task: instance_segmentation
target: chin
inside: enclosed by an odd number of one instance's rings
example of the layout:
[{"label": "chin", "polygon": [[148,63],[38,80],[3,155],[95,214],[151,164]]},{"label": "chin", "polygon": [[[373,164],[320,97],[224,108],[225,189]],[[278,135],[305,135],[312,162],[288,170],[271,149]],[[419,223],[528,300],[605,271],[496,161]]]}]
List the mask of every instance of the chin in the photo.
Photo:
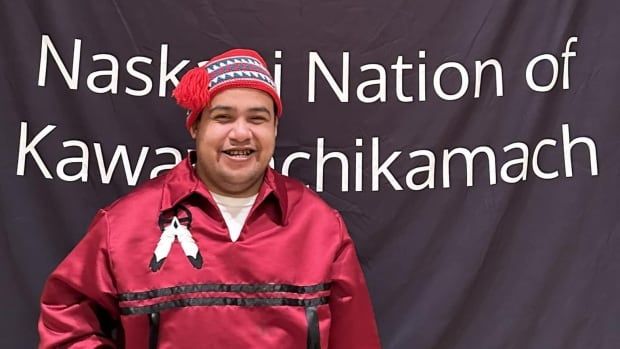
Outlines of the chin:
[{"label": "chin", "polygon": [[223,176],[224,180],[231,185],[242,187],[243,186],[249,186],[256,182],[261,180],[262,172],[259,173],[261,174],[243,175],[241,176],[237,174],[233,173],[229,173]]}]

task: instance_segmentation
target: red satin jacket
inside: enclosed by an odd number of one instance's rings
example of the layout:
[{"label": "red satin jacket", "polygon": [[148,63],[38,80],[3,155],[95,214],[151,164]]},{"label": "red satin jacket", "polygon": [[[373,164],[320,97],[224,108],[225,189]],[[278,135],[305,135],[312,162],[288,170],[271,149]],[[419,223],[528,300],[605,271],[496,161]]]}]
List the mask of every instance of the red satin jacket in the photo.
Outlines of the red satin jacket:
[{"label": "red satin jacket", "polygon": [[190,161],[186,159],[164,175],[149,181],[124,197],[98,212],[84,238],[50,276],[43,290],[39,323],[40,348],[62,347],[81,348],[123,347],[128,348],[193,348],[246,349],[250,348],[377,349],[380,345],[369,296],[353,244],[340,215],[302,184],[269,169],[238,240],[231,243],[224,220],[206,187],[196,176]]}]

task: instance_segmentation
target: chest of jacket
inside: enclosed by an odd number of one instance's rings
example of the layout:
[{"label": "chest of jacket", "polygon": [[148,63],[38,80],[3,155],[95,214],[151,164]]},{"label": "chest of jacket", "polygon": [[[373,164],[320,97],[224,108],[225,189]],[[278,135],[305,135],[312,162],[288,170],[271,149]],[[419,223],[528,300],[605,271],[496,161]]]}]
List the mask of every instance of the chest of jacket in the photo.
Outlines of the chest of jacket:
[{"label": "chest of jacket", "polygon": [[[254,212],[249,216],[238,240],[233,243],[217,210],[189,200],[174,214],[190,233],[199,251],[201,262],[198,266],[189,259],[179,239],[174,239],[164,260],[155,272],[150,264],[163,232],[172,220],[169,212],[164,215],[155,208],[143,207],[137,215],[111,217],[111,232],[108,248],[117,289],[125,342],[130,347],[144,347],[149,337],[162,348],[168,344],[176,348],[190,347],[219,348],[319,348],[319,342],[328,338],[330,315],[328,304],[331,266],[339,246],[338,232],[333,229],[333,224],[324,224],[320,214],[310,207],[290,212],[287,225],[281,225],[267,206]],[[195,346],[203,338],[204,345]]]}]

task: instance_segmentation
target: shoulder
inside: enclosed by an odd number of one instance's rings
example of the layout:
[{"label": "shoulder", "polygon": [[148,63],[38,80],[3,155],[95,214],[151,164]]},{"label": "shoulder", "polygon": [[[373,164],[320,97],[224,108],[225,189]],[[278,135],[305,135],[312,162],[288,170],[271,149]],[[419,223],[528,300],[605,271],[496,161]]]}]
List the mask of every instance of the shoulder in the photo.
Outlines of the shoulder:
[{"label": "shoulder", "polygon": [[281,181],[286,189],[289,211],[293,214],[298,211],[301,210],[307,213],[312,213],[323,220],[328,219],[339,225],[341,218],[339,212],[332,207],[316,192],[297,179],[286,176],[274,171],[274,172],[280,182]]},{"label": "shoulder", "polygon": [[132,211],[141,210],[146,210],[152,207],[153,208],[159,209],[161,202],[164,189],[171,172],[170,171],[157,177],[145,181],[129,192],[102,209],[104,211],[108,213],[113,214],[121,211],[125,212],[128,210]]}]

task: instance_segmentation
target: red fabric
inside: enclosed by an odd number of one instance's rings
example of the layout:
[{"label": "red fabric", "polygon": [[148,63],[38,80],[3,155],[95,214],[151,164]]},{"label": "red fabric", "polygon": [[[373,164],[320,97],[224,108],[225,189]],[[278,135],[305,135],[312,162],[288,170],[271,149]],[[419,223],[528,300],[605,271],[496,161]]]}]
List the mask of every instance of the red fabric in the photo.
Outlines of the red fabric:
[{"label": "red fabric", "polygon": [[[328,303],[317,307],[321,349],[376,349],[380,346],[370,300],[352,241],[339,214],[330,208],[314,193],[298,182],[268,169],[255,203],[237,242],[231,242],[224,221],[208,191],[196,176],[189,161],[185,160],[166,174],[148,182],[98,213],[84,238],[51,275],[44,288],[41,301],[41,315],[39,320],[40,348],[64,347],[79,348],[113,347],[144,348],[148,347],[149,327],[148,314],[124,315],[125,310],[192,298],[230,297],[235,298],[284,298],[307,299],[329,297]],[[280,305],[276,306],[196,305],[168,309],[160,311],[159,348],[306,348],[308,324],[304,307]],[[191,212],[192,220],[190,230],[203,258],[203,266],[199,269],[193,268],[176,240],[160,271],[151,272],[149,262],[161,235],[158,220],[160,213],[181,204]],[[184,285],[213,284],[283,284],[303,286],[321,284],[331,282],[330,289],[306,293],[272,292],[242,292],[210,291],[165,295],[135,300],[123,299],[120,295]],[[122,324],[116,340],[111,340],[105,329],[103,318],[109,318]]]},{"label": "red fabric", "polygon": [[209,76],[205,68],[196,67],[184,74],[177,87],[174,89],[172,94],[178,104],[189,111],[189,113],[187,117],[186,126],[189,129],[191,125],[196,119],[198,115],[209,103],[209,89],[208,91]]}]

